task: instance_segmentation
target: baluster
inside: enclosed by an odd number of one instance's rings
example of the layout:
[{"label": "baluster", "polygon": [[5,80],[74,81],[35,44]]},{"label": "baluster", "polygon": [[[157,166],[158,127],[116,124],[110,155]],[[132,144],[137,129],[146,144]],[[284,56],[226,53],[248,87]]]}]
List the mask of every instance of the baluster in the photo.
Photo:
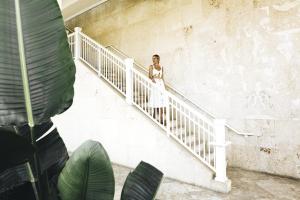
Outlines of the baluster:
[{"label": "baluster", "polygon": [[75,42],[74,46],[75,52],[75,60],[78,61],[80,57],[81,51],[81,37],[80,33],[82,29],[79,27],[75,27],[74,29],[75,33],[74,38]]},{"label": "baluster", "polygon": [[201,156],[201,147],[202,143],[201,145],[201,139],[200,126],[199,117],[198,120],[198,125],[197,123],[198,127],[198,131],[199,145],[198,146],[199,156]]},{"label": "baluster", "polygon": [[193,130],[194,144],[194,151],[196,154],[196,146],[198,143],[196,140],[196,127],[195,120],[196,122],[195,118],[195,114],[194,116],[193,125]]},{"label": "baluster", "polygon": [[167,135],[170,136],[170,111],[169,98],[168,94],[165,90],[164,92],[165,93],[164,97],[165,95],[166,107],[166,112],[165,119],[167,131]]},{"label": "baluster", "polygon": [[223,119],[216,119],[214,122],[214,126],[216,141],[216,165],[216,177],[215,179],[216,181],[225,182],[228,180],[226,173],[226,169],[227,165],[226,160],[226,151],[225,132],[225,120]]},{"label": "baluster", "polygon": [[203,141],[203,157],[205,161],[206,159],[206,137],[204,129],[204,122],[202,126]]},{"label": "baluster", "polygon": [[133,91],[132,84],[133,86],[132,76],[132,72],[134,60],[130,58],[126,58],[128,59],[125,59],[126,67],[126,102],[130,105],[132,104],[133,100]]}]

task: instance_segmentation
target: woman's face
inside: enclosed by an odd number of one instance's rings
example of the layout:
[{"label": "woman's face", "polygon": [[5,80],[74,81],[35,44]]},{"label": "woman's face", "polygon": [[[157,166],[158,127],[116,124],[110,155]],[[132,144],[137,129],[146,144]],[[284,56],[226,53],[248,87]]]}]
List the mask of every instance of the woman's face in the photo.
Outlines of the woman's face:
[{"label": "woman's face", "polygon": [[152,57],[153,64],[159,64],[159,58],[155,56]]}]

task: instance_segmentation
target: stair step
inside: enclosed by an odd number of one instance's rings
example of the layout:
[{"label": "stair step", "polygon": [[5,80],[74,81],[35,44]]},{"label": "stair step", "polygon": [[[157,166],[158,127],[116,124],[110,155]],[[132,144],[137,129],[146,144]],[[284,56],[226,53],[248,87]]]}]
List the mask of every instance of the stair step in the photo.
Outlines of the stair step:
[{"label": "stair step", "polygon": [[122,80],[122,78],[125,82],[126,79],[124,75],[123,74],[123,78],[121,74],[113,74],[102,72],[101,74],[106,77],[111,79],[115,79]]},{"label": "stair step", "polygon": [[[197,146],[195,150],[196,150],[196,154],[203,158],[204,152],[204,146],[202,145],[200,146],[200,150],[199,152],[199,147]],[[212,149],[211,148],[210,155],[210,162],[213,162],[214,158],[214,153]],[[208,161],[209,159],[208,160],[209,156],[207,149],[205,152],[205,160]]]},{"label": "stair step", "polygon": [[[182,137],[188,136],[192,135],[192,136],[194,135],[193,132],[189,131],[182,123],[181,125],[179,125],[176,127],[174,127],[174,132],[176,132],[176,134],[182,134]],[[197,135],[196,136],[197,138]]]},{"label": "stair step", "polygon": [[[205,146],[205,160],[211,164],[212,166],[214,163],[213,164],[214,160],[214,155],[215,155],[213,151],[213,146],[211,146],[210,153],[210,161],[209,159],[209,155],[207,146]],[[195,148],[196,149],[194,149],[193,145],[191,148],[190,146],[186,145],[190,148],[192,149],[190,150],[194,150],[196,151],[194,152],[198,155],[203,158],[204,156],[204,145],[200,145],[200,148],[198,144]]]},{"label": "stair step", "polygon": [[[139,104],[139,107],[148,112],[146,113],[149,113],[149,107],[147,103],[147,102],[143,104]],[[138,103],[136,101],[133,102]]]},{"label": "stair step", "polygon": [[206,161],[207,161],[212,165],[214,165],[214,157],[215,153],[211,153],[210,159],[209,161],[208,154],[206,154]]},{"label": "stair step", "polygon": [[148,101],[145,101],[145,99],[139,98],[133,98],[133,101],[139,105],[145,105],[145,103],[148,107]]},{"label": "stair step", "polygon": [[[149,107],[146,105],[139,105],[139,107],[146,111],[146,112],[150,114]],[[135,101],[135,103],[136,103],[136,102]]]},{"label": "stair step", "polygon": [[147,97],[145,96],[132,96],[136,99],[147,99]]},{"label": "stair step", "polygon": [[[107,79],[115,85],[120,86],[121,86],[125,88],[126,88],[126,83],[119,81],[119,82],[115,80],[109,79]],[[107,77],[106,76],[106,78],[107,78]]]},{"label": "stair step", "polygon": [[[188,132],[187,131],[185,136],[184,130],[186,129],[182,128],[178,128],[173,130],[172,129],[172,133],[176,135],[178,139],[182,140],[182,142],[186,144],[186,145],[190,147],[191,146],[192,148],[195,144],[196,146],[200,145],[203,146],[203,139],[204,138],[200,137],[200,141],[197,134],[194,139],[194,134],[192,134]],[[207,144],[207,140],[206,142],[206,146],[208,146]],[[211,147],[213,147],[212,144]],[[182,134],[181,132],[182,130]]]},{"label": "stair step", "polygon": [[204,156],[204,147],[205,147],[205,160],[211,164],[212,165],[213,165],[214,157],[214,147],[212,144],[210,147],[210,162],[208,159],[209,156],[208,151],[208,146],[206,143],[204,146],[202,141],[201,141],[200,145],[198,140],[197,142],[196,140],[196,145],[194,149],[194,143],[195,143],[193,140],[190,147],[190,145],[189,142],[186,143],[183,141],[184,144],[198,155],[203,158]]},{"label": "stair step", "polygon": [[112,75],[117,75],[117,74],[121,75],[123,72],[124,77],[126,74],[126,72],[124,71],[119,70],[121,69],[117,70],[118,69],[111,70],[113,69],[110,70],[106,68],[102,67],[101,66],[101,71],[103,74]]},{"label": "stair step", "polygon": [[126,86],[126,83],[124,82],[111,79],[108,78],[108,80],[114,83],[119,85],[123,85]]},{"label": "stair step", "polygon": [[171,131],[175,130],[177,128],[183,127],[178,124],[176,124],[176,119],[174,119],[170,118],[170,127]]},{"label": "stair step", "polygon": [[116,80],[121,80],[119,81],[123,80],[125,83],[126,79],[123,77],[121,77],[121,75],[114,74],[114,75],[103,73],[102,74],[102,75],[109,79]]},{"label": "stair step", "polygon": [[151,95],[149,95],[141,92],[139,93],[136,92],[132,94],[134,95],[132,96],[137,97],[146,97],[149,98],[147,97]]},{"label": "stair step", "polygon": [[184,135],[186,130],[185,129],[183,126],[181,126],[174,128],[173,126],[171,130],[173,134],[174,133],[178,138],[181,138],[180,136],[182,135],[182,138],[185,137],[185,135]]}]

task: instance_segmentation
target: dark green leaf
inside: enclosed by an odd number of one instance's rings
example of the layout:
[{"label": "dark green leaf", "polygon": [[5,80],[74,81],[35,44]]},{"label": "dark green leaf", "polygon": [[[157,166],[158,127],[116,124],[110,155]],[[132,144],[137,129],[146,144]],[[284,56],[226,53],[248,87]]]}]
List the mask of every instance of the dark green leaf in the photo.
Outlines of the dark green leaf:
[{"label": "dark green leaf", "polygon": [[[20,0],[21,27],[23,35],[24,47],[27,71],[29,81],[30,97],[32,108],[34,123],[37,124],[47,121],[53,116],[64,111],[71,106],[73,97],[73,85],[75,78],[75,67],[68,44],[62,16],[56,0]],[[17,32],[15,0],[2,0],[0,8],[0,125],[20,125],[28,123],[24,95],[20,64],[20,53]]]},{"label": "dark green leaf", "polygon": [[59,177],[58,186],[60,196],[62,200],[113,200],[114,194],[114,189],[115,185],[113,171],[110,160],[105,150],[100,143],[92,141],[87,141],[82,145],[75,151],[67,162],[64,168]]},{"label": "dark green leaf", "polygon": [[133,172],[129,173],[124,185],[123,188],[121,196],[121,200],[150,200],[154,199],[160,185],[163,175],[163,173],[151,165],[142,161]]},{"label": "dark green leaf", "polygon": [[16,165],[21,164],[27,161],[33,156],[34,150],[33,146],[31,144],[30,140],[26,138],[16,134],[13,129],[9,128],[0,128],[0,156],[1,160],[0,165],[0,173],[5,170]]}]

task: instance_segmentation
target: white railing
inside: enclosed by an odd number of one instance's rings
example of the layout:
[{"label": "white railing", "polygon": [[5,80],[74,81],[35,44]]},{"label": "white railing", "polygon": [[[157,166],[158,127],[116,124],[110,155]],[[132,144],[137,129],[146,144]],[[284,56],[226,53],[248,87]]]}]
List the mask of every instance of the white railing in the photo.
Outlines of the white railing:
[{"label": "white railing", "polygon": [[74,48],[75,50],[75,33],[71,33],[73,34],[69,34],[68,37],[69,45],[71,52],[74,58],[75,53]]},{"label": "white railing", "polygon": [[[178,98],[167,91],[157,87],[152,81],[143,74],[134,68],[132,72],[134,94],[133,103],[136,106],[148,116],[152,119],[172,137],[177,140],[180,144],[184,145],[188,150],[205,163],[213,170],[215,169],[215,146],[211,144],[215,142],[215,138],[213,128],[213,122],[196,112]],[[152,93],[165,99],[166,105],[165,109],[158,109],[156,110],[148,106],[148,102],[151,94]]]},{"label": "white railing", "polygon": [[[209,117],[212,119],[216,119],[216,117],[206,109],[192,101],[184,96],[185,95],[174,87],[170,83],[166,82],[166,85],[169,90],[173,92],[172,93],[178,96],[180,96],[180,99],[190,105],[192,105],[200,112],[208,117]],[[225,126],[232,131],[239,135],[246,136],[251,136],[256,135],[257,137],[257,134],[249,132],[244,132],[232,127],[230,124],[226,123]],[[112,45],[110,45],[105,47],[113,53],[114,53],[122,58],[124,58],[128,57],[126,54],[114,46]],[[148,70],[142,65],[136,62],[134,62],[134,67],[144,73],[145,75],[148,74]]]},{"label": "white railing", "polygon": [[[226,172],[225,135],[225,120],[214,120],[198,112],[179,98],[169,92],[158,87],[144,74],[133,67],[133,59],[122,59],[86,35],[82,33],[80,28],[75,28],[75,32],[69,36],[70,47],[75,59],[83,62],[96,72],[98,76],[104,79],[108,82],[123,95],[125,96],[128,103],[134,105],[162,128],[167,134],[178,142],[213,171],[216,172],[216,180],[223,182],[227,180]],[[165,107],[159,109],[150,107],[148,103],[151,93],[164,99]]]}]

